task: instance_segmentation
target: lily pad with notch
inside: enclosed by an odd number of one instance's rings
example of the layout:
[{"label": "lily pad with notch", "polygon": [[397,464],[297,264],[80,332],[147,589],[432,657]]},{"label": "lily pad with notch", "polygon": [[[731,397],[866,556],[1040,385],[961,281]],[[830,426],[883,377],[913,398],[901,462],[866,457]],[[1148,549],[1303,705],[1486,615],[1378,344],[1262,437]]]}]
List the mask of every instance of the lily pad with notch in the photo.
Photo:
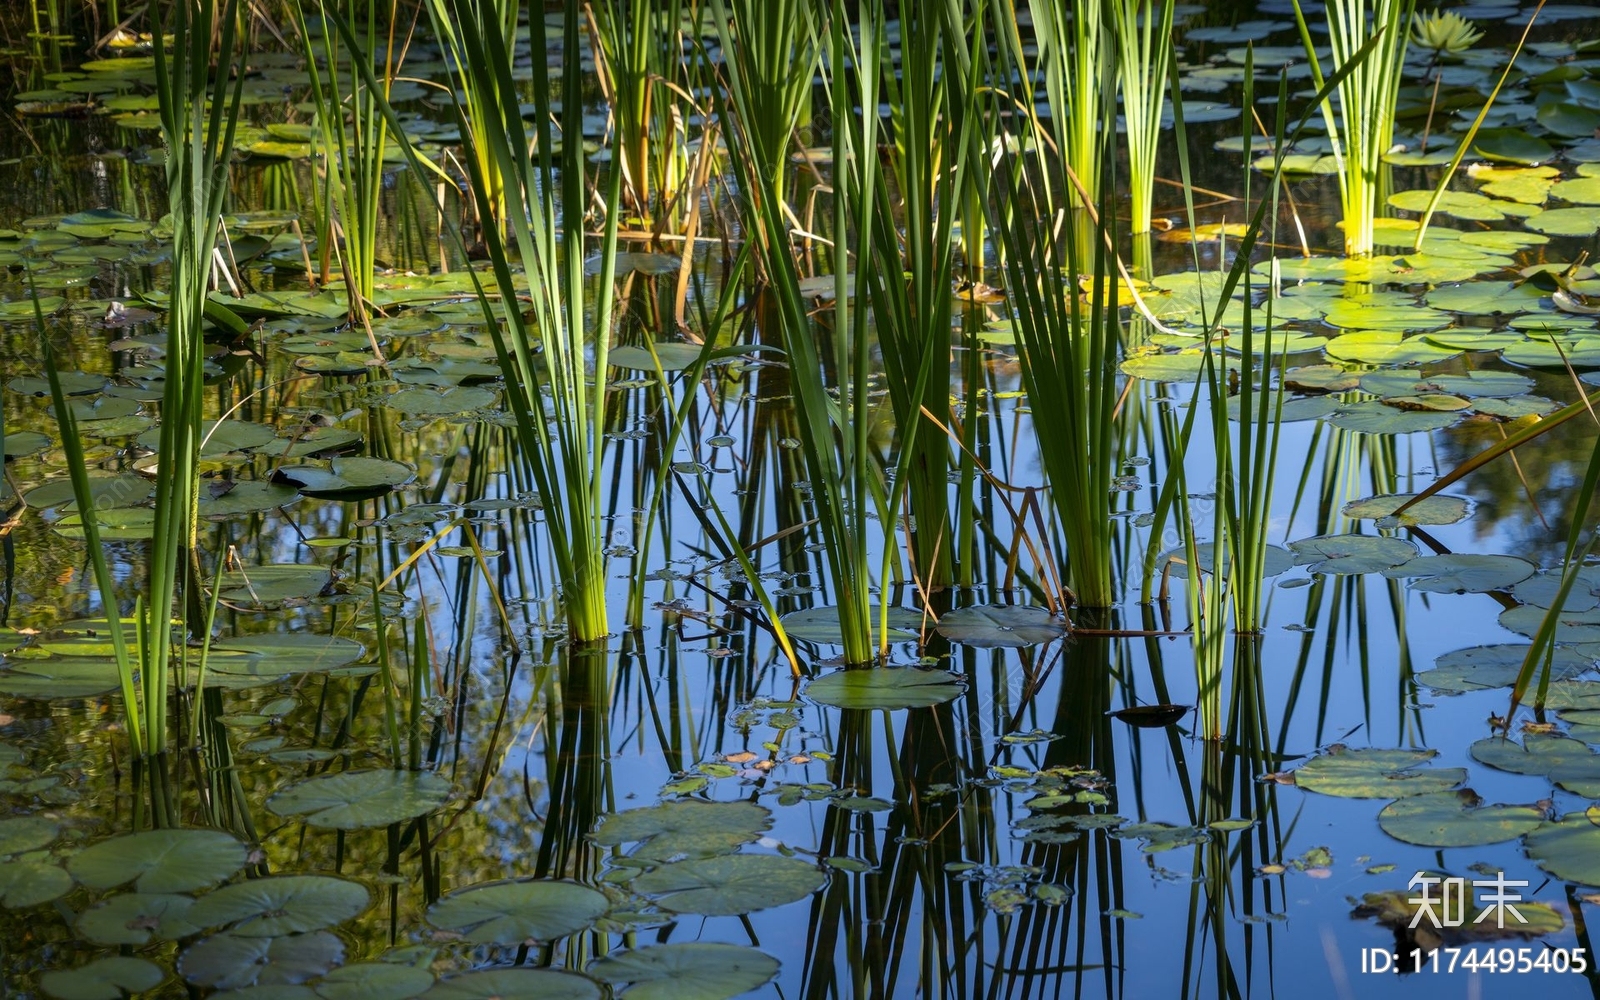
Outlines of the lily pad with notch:
[{"label": "lily pad with notch", "polygon": [[1490,737],[1476,741],[1470,748],[1471,757],[1499,770],[1520,774],[1542,776],[1566,790],[1587,798],[1600,798],[1600,756],[1583,741],[1560,735],[1528,733],[1521,745],[1504,737]]},{"label": "lily pad with notch", "polygon": [[700,858],[736,852],[743,845],[755,841],[772,826],[772,814],[766,807],[746,800],[709,802],[695,799],[685,799],[665,802],[649,807],[606,814],[591,836],[596,843],[607,847],[636,842],[640,844],[629,856],[648,862],[658,862],[682,858]]},{"label": "lily pad with notch", "polygon": [[1455,412],[1441,412],[1435,409],[1400,409],[1377,399],[1345,404],[1327,418],[1329,423],[1349,432],[1376,435],[1398,435],[1430,432],[1442,429],[1457,422],[1459,414]]},{"label": "lily pad with notch", "polygon": [[672,912],[717,916],[731,916],[788,904],[809,896],[825,884],[826,876],[815,866],[798,858],[755,854],[735,854],[675,862],[662,865],[636,878],[631,885],[634,891],[656,898],[659,905]]},{"label": "lily pad with notch", "polygon": [[88,940],[104,945],[142,946],[153,940],[176,940],[199,934],[203,928],[189,922],[185,916],[195,900],[187,895],[171,893],[136,893],[115,895],[79,915],[75,924],[79,933]]},{"label": "lily pad with notch", "polygon": [[579,974],[555,969],[518,967],[514,968],[495,968],[463,973],[440,980],[421,996],[422,1000],[602,1000],[604,989],[600,983]]},{"label": "lily pad with notch", "polygon": [[232,990],[255,986],[273,986],[301,984],[327,973],[344,962],[344,943],[326,929],[307,933],[273,937],[248,937],[228,932],[216,934],[186,948],[178,957],[177,970],[191,984],[223,990]]},{"label": "lily pad with notch", "polygon": [[[1416,680],[1436,690],[1450,692],[1485,690],[1510,686],[1515,682],[1531,646],[1524,644],[1494,644],[1471,647],[1452,651],[1436,657],[1434,668],[1416,674]],[[1596,657],[1573,646],[1558,646],[1553,649],[1552,680],[1568,680],[1591,670],[1596,665]]]},{"label": "lily pad with notch", "polygon": [[1471,506],[1465,498],[1442,494],[1431,496],[1412,504],[1399,514],[1394,513],[1398,508],[1412,500],[1417,494],[1381,494],[1349,502],[1340,509],[1345,516],[1357,520],[1376,520],[1383,526],[1405,527],[1423,525],[1445,525],[1457,523],[1467,517]]},{"label": "lily pad with notch", "polygon": [[1545,811],[1535,805],[1484,805],[1481,798],[1469,788],[1404,797],[1385,806],[1378,815],[1379,826],[1390,836],[1409,844],[1439,848],[1482,846],[1516,839],[1544,823]]},{"label": "lily pad with notch", "polygon": [[629,1000],[730,1000],[760,987],[772,980],[780,970],[778,960],[753,947],[716,942],[688,942],[665,944],[613,952],[590,964],[586,970],[589,975],[602,979],[616,987],[631,983],[621,994]]},{"label": "lily pad with notch", "polygon": [[1295,564],[1307,566],[1312,574],[1361,574],[1381,571],[1405,563],[1418,555],[1416,545],[1407,540],[1385,536],[1346,533],[1319,536],[1288,542],[1288,548],[1295,553]]},{"label": "lily pad with notch", "polygon": [[937,632],[952,642],[979,648],[1026,647],[1047,643],[1067,633],[1067,627],[1045,608],[1020,605],[990,605],[961,608],[945,614],[936,627]]},{"label": "lily pad with notch", "polygon": [[413,480],[416,472],[409,466],[396,461],[367,457],[354,456],[333,459],[326,465],[297,465],[280,467],[273,474],[273,482],[292,486],[308,497],[333,500],[360,500],[383,495]]},{"label": "lily pad with notch", "polygon": [[325,875],[283,875],[247,880],[226,886],[199,898],[185,916],[189,922],[202,927],[230,925],[229,932],[243,937],[274,937],[331,927],[357,916],[371,904],[371,894],[361,883]]},{"label": "lily pad with notch", "polygon": [[429,772],[370,769],[321,775],[303,780],[272,795],[265,804],[268,811],[282,817],[301,817],[308,825],[343,830],[371,829],[405,821],[430,813],[444,804],[452,787],[447,780]]},{"label": "lily pad with notch", "polygon": [[1540,868],[1563,881],[1600,887],[1600,828],[1586,812],[1572,812],[1555,822],[1548,822],[1526,836],[1523,846],[1528,855]]},{"label": "lily pad with notch", "polygon": [[482,883],[450,892],[428,909],[427,919],[434,927],[458,933],[472,943],[517,947],[532,942],[550,942],[593,926],[611,906],[605,894],[578,883],[548,879],[524,878]]},{"label": "lily pad with notch", "polygon": [[1292,772],[1297,786],[1310,791],[1345,798],[1398,798],[1453,789],[1467,779],[1465,768],[1421,768],[1439,754],[1437,750],[1385,749],[1376,748],[1352,749],[1336,743]]},{"label": "lily pad with notch", "polygon": [[59,969],[43,972],[38,983],[43,992],[60,1000],[121,1000],[128,995],[143,993],[156,988],[167,978],[167,973],[153,963],[141,958],[120,955],[103,957],[73,969]]},{"label": "lily pad with notch", "polygon": [[[843,637],[837,605],[798,610],[784,615],[781,620],[786,632],[792,639],[821,644],[843,644]],[[915,609],[895,606],[888,609],[887,619],[890,641],[909,641],[919,638],[924,620],[923,614]],[[869,622],[875,633],[880,619],[881,607],[872,604],[869,609]]]},{"label": "lily pad with notch", "polygon": [[952,701],[962,693],[965,681],[962,674],[943,670],[928,670],[912,667],[881,667],[838,670],[815,678],[803,692],[812,701],[837,708],[864,710],[893,710],[930,707]]},{"label": "lily pad with notch", "polygon": [[244,844],[225,831],[200,828],[172,828],[127,834],[95,843],[69,858],[66,866],[78,883],[97,889],[111,889],[133,881],[135,891],[147,893],[179,893],[208,888],[228,878],[245,865],[249,854]]},{"label": "lily pad with notch", "polygon": [[1430,593],[1485,593],[1508,588],[1532,575],[1536,567],[1525,559],[1505,555],[1448,553],[1437,555],[1420,556],[1407,562],[1383,571],[1384,576],[1393,579],[1411,579],[1410,589]]},{"label": "lily pad with notch", "polygon": [[231,606],[262,610],[283,606],[287,603],[302,603],[329,595],[333,580],[329,567],[315,564],[271,564],[262,566],[243,567],[223,573],[219,598]]}]

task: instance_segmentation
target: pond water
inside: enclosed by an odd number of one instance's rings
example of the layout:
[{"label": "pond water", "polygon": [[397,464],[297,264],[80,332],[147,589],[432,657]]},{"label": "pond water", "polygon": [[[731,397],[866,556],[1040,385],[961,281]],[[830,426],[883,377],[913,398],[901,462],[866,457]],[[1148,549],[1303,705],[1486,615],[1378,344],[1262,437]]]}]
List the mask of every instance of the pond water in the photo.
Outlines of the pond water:
[{"label": "pond water", "polygon": [[[205,407],[221,423],[203,455],[199,572],[220,595],[204,697],[179,699],[174,751],[152,765],[130,760],[108,631],[73,510],[30,294],[37,294],[95,480],[108,558],[128,604],[147,567],[147,496],[164,327],[138,296],[166,288],[165,182],[146,66],[83,63],[81,43],[17,43],[0,153],[0,341],[6,468],[0,649],[0,971],[8,995],[325,997],[626,996],[1497,996],[1532,983],[1552,996],[1600,995],[1592,948],[1586,921],[1599,903],[1600,577],[1584,575],[1566,604],[1547,707],[1520,708],[1496,737],[1522,653],[1554,595],[1596,425],[1583,415],[1464,478],[1401,525],[1349,503],[1415,491],[1580,393],[1551,337],[1587,383],[1600,364],[1593,269],[1562,274],[1560,304],[1523,274],[1581,264],[1600,227],[1600,147],[1590,7],[1550,7],[1482,140],[1494,163],[1461,171],[1422,255],[1398,229],[1369,265],[1340,262],[1334,178],[1292,173],[1287,186],[1313,256],[1302,254],[1286,201],[1276,247],[1279,313],[1299,336],[1278,380],[1288,389],[1270,508],[1264,631],[1195,648],[1182,565],[1157,603],[1138,603],[1150,513],[1171,470],[1173,421],[1213,419],[1184,340],[1131,318],[1114,537],[1117,608],[983,620],[963,631],[950,609],[1045,603],[1026,544],[1060,552],[1051,515],[1017,526],[996,490],[976,482],[971,584],[926,597],[898,559],[878,597],[907,611],[888,657],[905,689],[854,691],[840,682],[828,625],[790,619],[806,673],[794,679],[746,580],[710,530],[701,479],[785,613],[833,605],[784,367],[743,357],[666,397],[646,354],[623,355],[606,401],[611,638],[588,648],[567,642],[540,498],[518,460],[495,357],[460,254],[442,235],[433,193],[395,158],[380,207],[379,365],[340,297],[310,292],[318,177],[302,62],[260,32],[226,218],[246,299],[218,291],[253,327],[211,355]],[[1190,7],[1179,30],[1196,191],[1199,224],[1244,220],[1237,115],[1245,43],[1260,63],[1304,62],[1288,5]],[[1026,488],[1045,481],[1004,304],[957,300],[951,341],[956,410],[995,477]],[[1436,940],[1401,933],[1416,874],[1512,884],[1527,922],[1446,929],[1464,964],[1401,975],[1368,971]],[[681,243],[625,246],[618,345],[673,339]],[[1192,337],[1198,332],[1190,244],[1158,240],[1139,249],[1153,318]],[[1447,93],[1489,90],[1528,12],[1480,3],[1467,9],[1489,36],[1448,68]],[[437,160],[456,130],[436,91],[400,83],[394,96],[411,142]],[[1204,431],[1183,460],[1192,518],[1207,539],[1218,466]],[[706,238],[691,256],[695,298],[712,304],[726,275],[728,244]],[[1434,147],[1452,148],[1476,105],[1448,101],[1431,124]],[[1431,88],[1413,80],[1400,130],[1414,152]],[[1400,160],[1392,191],[1429,189],[1441,167]],[[419,39],[406,75],[443,80],[439,50]],[[1185,226],[1179,188],[1157,186],[1157,216]],[[1199,244],[1202,269],[1232,263],[1233,238]],[[156,786],[185,834],[149,829]],[[869,439],[892,456],[896,429],[881,403]],[[531,66],[560,64],[558,15]],[[690,392],[697,397],[682,436],[669,435],[669,413]],[[1297,164],[1314,168],[1327,147],[1313,128]],[[1206,740],[1195,706],[1210,701],[1223,737]],[[873,520],[873,553],[907,544]],[[590,116],[599,141],[606,110],[597,90]],[[746,320],[724,336],[768,337]],[[1180,175],[1169,143],[1157,173]]]}]

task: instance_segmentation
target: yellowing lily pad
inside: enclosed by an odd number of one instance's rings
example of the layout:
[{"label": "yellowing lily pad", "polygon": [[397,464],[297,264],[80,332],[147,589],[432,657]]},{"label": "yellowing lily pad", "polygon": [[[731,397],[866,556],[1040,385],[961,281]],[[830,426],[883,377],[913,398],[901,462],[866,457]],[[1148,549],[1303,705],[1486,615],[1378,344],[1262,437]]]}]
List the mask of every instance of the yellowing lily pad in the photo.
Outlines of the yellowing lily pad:
[{"label": "yellowing lily pad", "polygon": [[1319,793],[1348,798],[1397,798],[1452,789],[1466,779],[1467,772],[1461,768],[1420,768],[1438,755],[1436,750],[1378,749],[1353,749],[1337,744],[1292,772],[1298,787]]},{"label": "yellowing lily pad", "polygon": [[1515,839],[1540,826],[1546,813],[1541,808],[1525,805],[1484,805],[1480,797],[1469,788],[1404,797],[1385,806],[1378,815],[1379,826],[1389,835],[1407,843],[1436,848],[1480,846]]}]

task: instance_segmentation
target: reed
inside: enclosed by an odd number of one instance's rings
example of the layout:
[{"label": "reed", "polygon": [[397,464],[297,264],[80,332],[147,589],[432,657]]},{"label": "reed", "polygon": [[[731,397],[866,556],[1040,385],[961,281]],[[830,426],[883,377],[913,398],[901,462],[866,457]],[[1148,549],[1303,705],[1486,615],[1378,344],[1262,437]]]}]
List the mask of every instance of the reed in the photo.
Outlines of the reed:
[{"label": "reed", "polygon": [[[615,158],[623,173],[623,192],[627,203],[651,227],[661,213],[671,211],[687,178],[689,166],[685,140],[685,115],[679,99],[688,97],[685,87],[683,27],[686,10],[684,0],[604,0],[592,6],[600,77],[610,103],[615,133]],[[691,16],[698,22],[699,5],[694,3]]]},{"label": "reed", "polygon": [[1150,233],[1157,153],[1161,137],[1168,71],[1173,52],[1172,40],[1174,4],[1171,0],[1113,0],[1109,7],[1115,45],[1119,86],[1126,134],[1131,223],[1131,234]]},{"label": "reed", "polygon": [[[1416,0],[1328,0],[1324,5],[1334,72],[1343,71],[1336,88],[1338,109],[1327,96],[1318,101],[1337,160],[1346,254],[1353,257],[1370,255],[1374,247],[1374,224],[1387,200],[1387,170],[1382,159],[1393,144],[1396,109]],[[1300,1],[1293,0],[1295,16],[1317,88],[1323,91],[1326,81]]]}]

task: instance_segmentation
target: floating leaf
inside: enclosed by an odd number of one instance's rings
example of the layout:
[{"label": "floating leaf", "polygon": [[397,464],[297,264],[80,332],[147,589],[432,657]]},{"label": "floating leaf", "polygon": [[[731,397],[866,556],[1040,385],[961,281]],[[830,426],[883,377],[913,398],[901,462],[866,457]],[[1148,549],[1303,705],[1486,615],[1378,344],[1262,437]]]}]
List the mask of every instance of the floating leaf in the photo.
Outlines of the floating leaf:
[{"label": "floating leaf", "polygon": [[1408,561],[1418,554],[1414,544],[1404,539],[1373,535],[1337,534],[1311,537],[1288,543],[1288,548],[1294,552],[1296,565],[1307,565],[1312,574],[1359,574],[1381,571]]},{"label": "floating leaf", "polygon": [[496,968],[460,974],[441,980],[421,996],[426,1000],[603,1000],[603,987],[593,980],[575,973],[549,969],[523,968]]},{"label": "floating leaf", "polygon": [[1344,405],[1328,418],[1328,422],[1346,431],[1378,435],[1392,435],[1430,432],[1444,428],[1456,422],[1458,415],[1454,413],[1420,410],[1408,411],[1389,406],[1381,401],[1364,401]]},{"label": "floating leaf", "polygon": [[330,927],[357,916],[371,904],[370,894],[364,886],[345,879],[319,875],[287,875],[247,880],[227,886],[201,897],[188,912],[187,919],[197,925],[208,928],[231,923],[230,933],[246,937],[272,937]]},{"label": "floating leaf", "polygon": [[[1589,643],[1600,642],[1600,609],[1580,612],[1562,612],[1558,615],[1553,639],[1558,643]],[[1533,605],[1524,605],[1508,609],[1500,614],[1498,621],[1505,628],[1531,638],[1536,635],[1544,620],[1547,610]]]},{"label": "floating leaf", "polygon": [[1600,757],[1582,741],[1558,735],[1545,735],[1529,733],[1521,745],[1503,737],[1492,737],[1479,740],[1472,744],[1470,752],[1474,759],[1497,769],[1519,774],[1544,776],[1564,789],[1587,798],[1600,798]]},{"label": "floating leaf", "polygon": [[178,958],[178,971],[187,981],[196,985],[228,990],[247,987],[302,983],[328,972],[343,962],[344,947],[339,938],[324,930],[279,937],[247,937],[230,933],[217,934],[185,949]]},{"label": "floating leaf", "polygon": [[1531,575],[1535,568],[1532,563],[1514,556],[1498,555],[1444,554],[1419,557],[1382,572],[1388,578],[1411,578],[1411,589],[1431,593],[1481,593],[1508,588]]},{"label": "floating leaf", "polygon": [[[800,610],[784,615],[781,619],[786,632],[791,638],[812,643],[843,644],[843,639],[837,605]],[[920,611],[902,607],[889,607],[887,617],[890,641],[914,640],[920,637],[924,617]],[[877,630],[881,611],[876,604],[870,607],[869,622],[875,634]]]},{"label": "floating leaf", "polygon": [[207,888],[228,878],[245,865],[248,853],[245,845],[226,832],[209,829],[162,829],[124,835],[99,842],[72,856],[66,864],[72,876],[84,885],[98,889],[110,889],[133,881],[136,891],[147,893],[181,893]]},{"label": "floating leaf", "polygon": [[185,919],[194,899],[188,895],[160,893],[126,893],[111,897],[99,905],[80,914],[76,923],[79,933],[89,940],[105,945],[144,945],[152,939],[175,940],[197,934],[203,929]]},{"label": "floating leaf", "polygon": [[1600,886],[1600,828],[1583,811],[1566,814],[1559,822],[1548,823],[1527,835],[1523,845],[1529,856],[1542,869],[1562,880],[1592,886]]},{"label": "floating leaf", "polygon": [[767,808],[749,801],[709,802],[692,799],[666,802],[650,807],[607,814],[592,835],[595,842],[603,846],[618,846],[625,843],[639,842],[631,856],[646,861],[662,861],[685,857],[704,857],[735,852],[741,845],[755,841],[772,826],[772,814]]},{"label": "floating leaf", "polygon": [[1558,236],[1585,237],[1594,235],[1600,228],[1600,214],[1591,207],[1546,209],[1524,220],[1524,224],[1530,229],[1547,235]]},{"label": "floating leaf", "polygon": [[[1443,654],[1436,659],[1434,668],[1417,674],[1416,680],[1437,690],[1459,692],[1507,687],[1515,682],[1530,647],[1525,644],[1494,644],[1462,649]],[[1553,651],[1552,680],[1565,680],[1582,674],[1595,665],[1595,658],[1569,646],[1557,646]]]},{"label": "floating leaf", "polygon": [[1483,805],[1480,797],[1469,788],[1410,796],[1393,802],[1381,809],[1378,818],[1380,827],[1391,836],[1406,843],[1430,847],[1463,847],[1487,845],[1517,838],[1541,825],[1545,814],[1540,807],[1521,805]]},{"label": "floating leaf", "polygon": [[592,926],[609,908],[609,902],[603,892],[571,882],[527,878],[489,882],[457,890],[443,897],[428,910],[427,919],[434,926],[462,934],[470,943],[508,946],[552,941]]},{"label": "floating leaf", "polygon": [[273,480],[294,487],[307,496],[323,499],[344,500],[365,499],[385,494],[415,478],[415,471],[403,463],[382,459],[356,456],[332,459],[327,467],[306,465],[282,466],[273,473]]},{"label": "floating leaf", "polygon": [[1486,128],[1479,130],[1474,140],[1473,151],[1489,160],[1535,166],[1555,157],[1555,149],[1546,141],[1517,128]]},{"label": "floating leaf", "polygon": [[1459,351],[1442,346],[1430,339],[1419,336],[1407,337],[1398,331],[1361,331],[1341,335],[1328,341],[1325,348],[1328,355],[1341,360],[1370,364],[1426,364],[1446,360],[1456,355]]},{"label": "floating leaf", "polygon": [[493,406],[496,398],[493,392],[484,388],[468,386],[458,386],[442,389],[403,389],[384,398],[384,405],[409,416],[440,416],[455,415]]},{"label": "floating leaf", "polygon": [[129,956],[110,956],[97,959],[75,969],[46,971],[40,978],[40,986],[44,992],[61,1000],[120,1000],[128,994],[142,993],[154,989],[167,977],[161,968],[146,960]]},{"label": "floating leaf", "polygon": [[950,701],[962,694],[964,677],[955,672],[906,668],[871,668],[839,670],[814,679],[805,690],[806,696],[817,703],[845,709],[888,710],[929,707]]},{"label": "floating leaf", "polygon": [[1414,504],[1398,515],[1394,513],[1397,508],[1413,499],[1416,494],[1385,494],[1348,502],[1341,510],[1346,517],[1358,520],[1374,519],[1379,521],[1395,518],[1395,526],[1447,525],[1462,521],[1469,513],[1469,504],[1465,498],[1442,494],[1429,497]]},{"label": "floating leaf", "polygon": [[329,567],[316,564],[273,564],[261,566],[243,566],[223,574],[220,599],[232,605],[263,609],[280,606],[286,602],[304,602],[323,595],[332,588],[333,579]]},{"label": "floating leaf", "polygon": [[267,810],[279,816],[300,816],[311,826],[348,830],[382,827],[424,815],[443,805],[450,793],[450,783],[437,775],[427,772],[374,769],[323,775],[303,780],[271,796],[266,802]]},{"label": "floating leaf", "polygon": [[729,1000],[760,987],[777,976],[780,963],[774,958],[752,947],[710,942],[692,942],[660,945],[611,953],[588,967],[587,972],[616,986],[633,984],[622,994],[631,1000]]},{"label": "floating leaf", "polygon": [[636,878],[631,886],[639,893],[656,897],[662,907],[673,912],[709,915],[735,915],[787,904],[804,898],[822,887],[826,877],[815,866],[798,858],[763,855],[737,854],[690,860],[665,864]]},{"label": "floating leaf", "polygon": [[315,984],[315,994],[323,1000],[408,1000],[427,991],[436,982],[433,974],[426,969],[387,960],[346,965],[331,971]]},{"label": "floating leaf", "polygon": [[1042,644],[1066,634],[1067,628],[1046,609],[1041,607],[1010,605],[988,605],[963,608],[949,612],[940,620],[936,630],[947,639],[955,643],[981,648],[1022,647]]},{"label": "floating leaf", "polygon": [[55,839],[60,830],[59,823],[42,816],[21,816],[0,819],[0,855],[15,855],[45,847]]},{"label": "floating leaf", "polygon": [[[1293,554],[1279,546],[1265,545],[1263,562],[1260,573],[1264,579],[1279,575],[1287,571],[1295,565]],[[1205,572],[1215,574],[1215,543],[1211,542],[1196,543],[1196,556],[1200,570]],[[1224,550],[1223,575],[1228,573],[1230,555]],[[1179,549],[1171,553],[1181,559],[1183,550]]]},{"label": "floating leaf", "polygon": [[662,371],[676,371],[690,368],[698,359],[703,350],[699,345],[674,342],[658,342],[653,346],[656,353],[654,360],[648,349],[629,345],[615,348],[608,352],[607,359],[609,364],[616,367],[654,373],[658,359]]},{"label": "floating leaf", "polygon": [[1292,772],[1297,786],[1312,791],[1345,798],[1397,798],[1452,789],[1466,779],[1468,773],[1462,768],[1417,769],[1438,755],[1436,750],[1378,749],[1353,749],[1337,744]]},{"label": "floating leaf", "polygon": [[31,858],[14,858],[0,865],[0,903],[9,909],[20,909],[51,901],[65,895],[72,887],[72,877],[58,865],[46,860]]}]

